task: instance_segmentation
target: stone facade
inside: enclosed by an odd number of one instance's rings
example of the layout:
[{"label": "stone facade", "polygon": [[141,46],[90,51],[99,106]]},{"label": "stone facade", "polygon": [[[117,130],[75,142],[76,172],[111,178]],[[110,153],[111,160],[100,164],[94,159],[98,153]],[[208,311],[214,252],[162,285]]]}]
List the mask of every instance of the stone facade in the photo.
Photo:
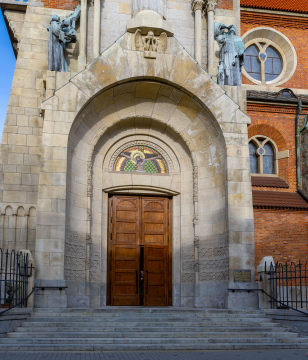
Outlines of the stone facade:
[{"label": "stone facade", "polygon": [[[166,10],[164,14],[142,13],[132,14],[132,2],[123,0],[98,2],[94,0],[93,4],[81,0],[82,16],[76,27],[78,42],[67,47],[66,55],[70,72],[64,73],[48,71],[48,27],[50,17],[54,12],[64,19],[75,6],[76,2],[54,5],[49,1],[29,3],[24,12],[6,6],[5,17],[17,43],[18,57],[1,145],[0,224],[0,245],[5,249],[29,249],[36,257],[36,286],[65,288],[65,290],[36,290],[35,307],[53,307],[106,306],[107,276],[108,197],[112,194],[156,195],[172,197],[172,306],[232,308],[252,308],[258,306],[255,294],[232,293],[227,289],[252,288],[255,278],[255,252],[254,221],[248,140],[252,136],[262,135],[272,137],[281,152],[291,150],[278,161],[281,177],[291,185],[287,191],[296,191],[295,175],[294,128],[291,119],[293,112],[280,118],[273,127],[273,107],[261,116],[252,103],[247,104],[247,96],[245,87],[218,86],[216,82],[219,53],[218,45],[208,37],[208,19],[229,25],[233,24],[240,35],[240,6],[238,0],[211,2],[211,7],[202,7],[201,23],[195,27],[195,15],[191,0],[179,2],[166,0]],[[130,146],[148,146],[162,155],[169,171],[163,174],[114,171],[113,164],[118,155]],[[258,259],[264,257],[265,247],[261,208],[255,218]],[[251,282],[234,282],[234,270],[251,270]],[[100,6],[100,21],[94,18],[94,6]],[[145,45],[145,39],[150,36],[159,46]],[[195,61],[195,51],[201,49],[201,61]],[[100,56],[96,57],[94,49],[98,44]],[[196,33],[201,34],[201,42],[197,44]],[[81,22],[86,14],[86,26]],[[157,24],[153,26],[153,16]]]}]

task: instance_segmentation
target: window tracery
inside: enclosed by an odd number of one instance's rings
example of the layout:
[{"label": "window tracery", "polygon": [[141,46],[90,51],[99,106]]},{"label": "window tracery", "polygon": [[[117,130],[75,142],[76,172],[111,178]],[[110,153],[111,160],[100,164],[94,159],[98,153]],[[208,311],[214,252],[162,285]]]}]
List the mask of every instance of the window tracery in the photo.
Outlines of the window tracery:
[{"label": "window tracery", "polygon": [[245,55],[245,63],[243,69],[243,75],[252,82],[259,85],[273,85],[277,86],[282,84],[289,80],[295,72],[297,65],[297,57],[295,49],[292,43],[285,35],[274,29],[267,27],[259,27],[250,30],[244,34],[242,38],[246,48]]},{"label": "window tracery", "polygon": [[278,153],[276,144],[269,138],[264,136],[253,136],[249,141],[249,149],[250,165],[250,169],[252,174],[269,175],[278,175],[278,164],[277,153]]}]

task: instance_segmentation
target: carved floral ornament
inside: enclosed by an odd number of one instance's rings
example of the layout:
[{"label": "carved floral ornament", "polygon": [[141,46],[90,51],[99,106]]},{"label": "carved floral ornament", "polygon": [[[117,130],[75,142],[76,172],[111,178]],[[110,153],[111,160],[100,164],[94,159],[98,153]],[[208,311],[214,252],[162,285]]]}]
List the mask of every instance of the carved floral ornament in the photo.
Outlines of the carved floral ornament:
[{"label": "carved floral ornament", "polygon": [[215,11],[217,4],[217,0],[207,0],[206,7],[207,12],[214,11]]},{"label": "carved floral ornament", "polygon": [[204,2],[205,4],[204,0],[192,0],[192,9],[193,11],[202,10],[203,6],[204,8]]},{"label": "carved floral ornament", "polygon": [[146,35],[142,35],[142,30],[138,29],[135,34],[135,46],[137,51],[143,51],[144,53],[144,57],[147,58],[151,58],[155,59],[157,57],[157,53],[164,53],[167,49],[167,34],[164,32],[161,33],[159,37],[155,36],[153,31],[149,31]]}]

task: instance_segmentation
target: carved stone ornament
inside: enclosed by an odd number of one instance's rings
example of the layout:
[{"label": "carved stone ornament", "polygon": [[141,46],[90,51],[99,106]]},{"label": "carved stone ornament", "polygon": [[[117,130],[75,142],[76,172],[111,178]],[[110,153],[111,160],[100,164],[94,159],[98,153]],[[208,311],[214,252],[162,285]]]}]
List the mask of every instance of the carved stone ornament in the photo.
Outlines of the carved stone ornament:
[{"label": "carved stone ornament", "polygon": [[155,36],[153,31],[149,31],[147,35],[146,36],[142,35],[142,30],[138,29],[135,34],[135,42],[136,50],[140,51],[144,51],[144,57],[146,58],[150,58],[154,59],[157,57],[157,53],[164,53],[167,49],[167,35],[165,32],[161,33],[159,37]]},{"label": "carved stone ornament", "polygon": [[207,0],[206,6],[206,10],[207,12],[214,11],[215,11],[217,4],[217,0]]},{"label": "carved stone ornament", "polygon": [[192,9],[193,11],[202,10],[202,9],[204,5],[204,0],[192,0]]}]

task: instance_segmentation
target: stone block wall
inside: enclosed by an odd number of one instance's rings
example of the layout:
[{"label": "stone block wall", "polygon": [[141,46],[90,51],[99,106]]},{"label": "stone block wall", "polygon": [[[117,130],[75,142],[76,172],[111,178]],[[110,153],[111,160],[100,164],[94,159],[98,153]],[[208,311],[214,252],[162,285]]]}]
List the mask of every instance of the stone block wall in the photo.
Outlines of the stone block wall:
[{"label": "stone block wall", "polygon": [[[18,46],[19,51],[9,100],[1,144],[1,172],[2,178],[0,189],[1,208],[4,227],[5,237],[8,243],[7,247],[18,249],[20,244],[27,244],[29,249],[34,250],[32,216],[37,206],[37,197],[42,151],[42,133],[44,123],[40,107],[42,102],[46,97],[46,70],[48,70],[48,35],[47,27],[54,9],[46,9],[42,7],[28,6],[26,13],[22,14],[9,11],[7,15],[11,20],[12,27],[16,26],[16,33],[19,39]],[[64,10],[57,10],[58,14],[63,18],[69,13]],[[68,57],[68,61],[74,69],[73,62]],[[74,52],[76,46],[72,46],[70,51]],[[54,87],[62,85],[54,83]],[[20,209],[24,209],[22,214]],[[21,220],[21,216],[26,217]],[[52,96],[53,92],[48,94]]]}]

